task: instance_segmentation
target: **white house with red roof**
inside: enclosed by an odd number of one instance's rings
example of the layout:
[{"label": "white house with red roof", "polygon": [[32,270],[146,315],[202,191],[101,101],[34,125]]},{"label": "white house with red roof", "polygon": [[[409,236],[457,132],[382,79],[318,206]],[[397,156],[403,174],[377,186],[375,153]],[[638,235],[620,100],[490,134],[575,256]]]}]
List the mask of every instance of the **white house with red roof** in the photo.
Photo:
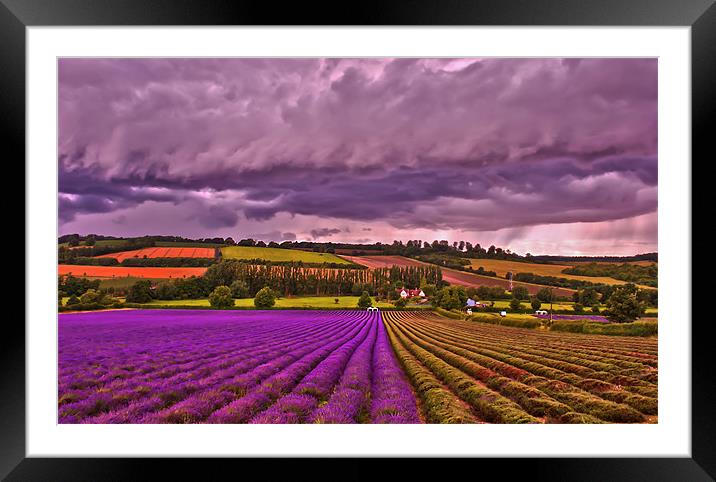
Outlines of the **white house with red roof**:
[{"label": "white house with red roof", "polygon": [[399,292],[401,298],[407,299],[408,298],[416,297],[425,298],[426,296],[424,292],[420,289],[408,289],[402,288]]}]

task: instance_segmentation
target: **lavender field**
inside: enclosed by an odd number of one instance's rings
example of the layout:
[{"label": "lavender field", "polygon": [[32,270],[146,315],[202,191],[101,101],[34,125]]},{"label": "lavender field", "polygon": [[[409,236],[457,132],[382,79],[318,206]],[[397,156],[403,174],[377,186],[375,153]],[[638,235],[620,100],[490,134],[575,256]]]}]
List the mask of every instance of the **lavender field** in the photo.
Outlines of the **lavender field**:
[{"label": "lavender field", "polygon": [[380,314],[354,311],[243,311],[124,310],[59,315],[59,423],[421,423],[415,396],[392,351]]}]

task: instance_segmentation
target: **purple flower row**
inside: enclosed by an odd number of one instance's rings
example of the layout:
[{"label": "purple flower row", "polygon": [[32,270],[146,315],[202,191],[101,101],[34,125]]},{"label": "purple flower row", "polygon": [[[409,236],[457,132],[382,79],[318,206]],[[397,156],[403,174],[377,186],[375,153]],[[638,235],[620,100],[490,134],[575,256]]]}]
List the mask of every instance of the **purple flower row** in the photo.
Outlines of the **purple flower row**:
[{"label": "purple flower row", "polygon": [[393,354],[379,313],[335,311],[242,311],[222,312],[206,310],[134,310],[59,315],[59,423],[420,423],[415,397]]}]

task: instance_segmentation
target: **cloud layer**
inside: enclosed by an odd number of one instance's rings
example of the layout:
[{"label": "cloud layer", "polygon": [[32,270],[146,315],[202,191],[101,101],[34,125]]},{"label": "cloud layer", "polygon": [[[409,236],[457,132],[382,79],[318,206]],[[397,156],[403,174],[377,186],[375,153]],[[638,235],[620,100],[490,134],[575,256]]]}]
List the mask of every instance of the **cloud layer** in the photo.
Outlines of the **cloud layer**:
[{"label": "cloud layer", "polygon": [[[461,232],[532,232],[539,225],[628,222],[657,211],[657,63],[655,59],[154,59],[61,59],[59,65],[59,175],[61,232],[94,232],[98,214],[111,218],[116,235],[131,222],[133,230],[155,231],[156,219],[145,218],[157,203],[170,219],[161,223],[167,234],[202,235],[231,231],[234,238],[257,233],[296,233],[300,239],[366,238],[366,222],[394,228],[396,237],[422,232],[456,236]],[[382,229],[376,241],[391,241],[390,230]],[[311,219],[311,225],[291,225],[298,219]]]}]

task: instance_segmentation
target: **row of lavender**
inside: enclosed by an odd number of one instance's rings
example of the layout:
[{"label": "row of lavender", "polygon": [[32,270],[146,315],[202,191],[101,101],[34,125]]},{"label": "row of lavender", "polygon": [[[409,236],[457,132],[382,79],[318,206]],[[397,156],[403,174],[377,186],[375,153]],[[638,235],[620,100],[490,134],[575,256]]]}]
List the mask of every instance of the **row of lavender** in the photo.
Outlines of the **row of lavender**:
[{"label": "row of lavender", "polygon": [[379,314],[353,311],[230,311],[184,311],[135,310],[97,313],[61,314],[59,321],[59,423],[420,423],[415,397],[394,356]]}]

